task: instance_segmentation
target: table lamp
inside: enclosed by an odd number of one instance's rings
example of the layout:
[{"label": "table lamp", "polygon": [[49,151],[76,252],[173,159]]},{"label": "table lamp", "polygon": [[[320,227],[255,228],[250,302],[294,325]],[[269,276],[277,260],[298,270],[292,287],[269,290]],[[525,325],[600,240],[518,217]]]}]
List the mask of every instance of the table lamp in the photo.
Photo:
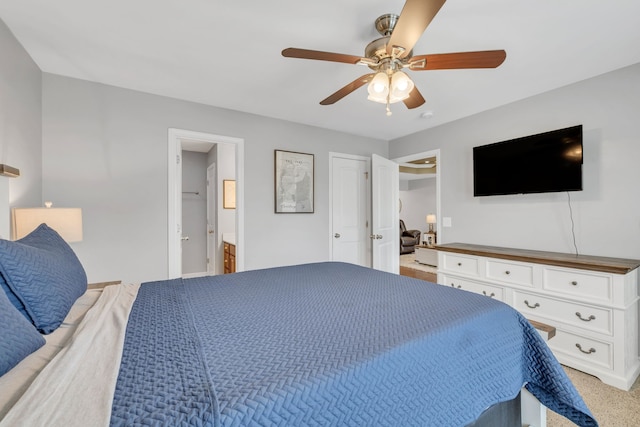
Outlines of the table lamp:
[{"label": "table lamp", "polygon": [[80,208],[52,208],[51,202],[45,202],[45,207],[41,208],[12,208],[12,239],[17,240],[29,234],[42,223],[44,223],[54,230],[67,242],[77,242],[82,241],[83,237],[82,226],[82,212]]}]

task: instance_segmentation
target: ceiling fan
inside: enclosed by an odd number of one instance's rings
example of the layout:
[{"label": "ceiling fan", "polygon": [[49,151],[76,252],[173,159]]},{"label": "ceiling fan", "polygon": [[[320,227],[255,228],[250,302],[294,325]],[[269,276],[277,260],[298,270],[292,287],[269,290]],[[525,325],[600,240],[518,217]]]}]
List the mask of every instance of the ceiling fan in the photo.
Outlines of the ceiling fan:
[{"label": "ceiling fan", "polygon": [[402,69],[407,68],[414,71],[481,68],[495,68],[502,64],[506,57],[505,50],[497,50],[421,55],[413,56],[413,47],[446,0],[407,0],[400,15],[386,14],[379,17],[375,22],[376,29],[383,36],[366,45],[364,57],[351,55],[295,48],[284,49],[281,54],[286,57],[365,65],[374,71],[358,78],[321,101],[320,105],[331,105],[362,86],[368,83],[368,100],[386,104],[387,115],[391,115],[390,104],[402,101],[410,110],[423,105],[425,100],[411,79]]}]

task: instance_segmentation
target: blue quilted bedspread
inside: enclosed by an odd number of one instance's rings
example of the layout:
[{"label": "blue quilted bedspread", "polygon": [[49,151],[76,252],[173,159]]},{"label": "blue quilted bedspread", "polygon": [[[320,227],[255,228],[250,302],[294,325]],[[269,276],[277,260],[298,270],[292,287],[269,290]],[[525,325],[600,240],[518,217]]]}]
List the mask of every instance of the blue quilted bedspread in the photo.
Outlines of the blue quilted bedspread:
[{"label": "blue quilted bedspread", "polygon": [[465,426],[493,404],[514,398],[524,384],[543,404],[582,426],[598,425],[543,340],[522,316],[506,305],[486,297],[435,284],[342,263],[318,263],[202,278],[143,283],[131,312],[112,412],[112,425],[317,426]]}]

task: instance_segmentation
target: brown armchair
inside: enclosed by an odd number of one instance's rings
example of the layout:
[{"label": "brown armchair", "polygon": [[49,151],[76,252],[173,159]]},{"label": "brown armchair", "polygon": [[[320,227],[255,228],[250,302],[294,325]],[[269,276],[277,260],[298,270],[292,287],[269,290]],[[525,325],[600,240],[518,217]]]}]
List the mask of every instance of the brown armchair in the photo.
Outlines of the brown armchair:
[{"label": "brown armchair", "polygon": [[415,246],[420,244],[420,240],[422,232],[419,230],[407,230],[403,220],[400,220],[400,254],[404,254],[411,253],[415,251]]}]

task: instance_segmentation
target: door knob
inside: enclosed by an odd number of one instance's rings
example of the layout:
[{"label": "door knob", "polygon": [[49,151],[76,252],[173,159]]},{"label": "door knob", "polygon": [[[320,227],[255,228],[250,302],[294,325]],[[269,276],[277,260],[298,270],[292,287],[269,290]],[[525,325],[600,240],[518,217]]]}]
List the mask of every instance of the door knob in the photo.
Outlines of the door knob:
[{"label": "door knob", "polygon": [[334,236],[334,238],[339,238],[342,236],[338,233],[335,233]]}]

